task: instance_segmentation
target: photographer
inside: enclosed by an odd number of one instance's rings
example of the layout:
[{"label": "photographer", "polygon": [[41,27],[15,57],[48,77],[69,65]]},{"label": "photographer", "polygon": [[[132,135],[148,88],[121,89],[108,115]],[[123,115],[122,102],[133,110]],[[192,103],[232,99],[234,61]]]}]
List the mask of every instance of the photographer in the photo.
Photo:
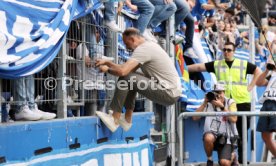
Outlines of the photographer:
[{"label": "photographer", "polygon": [[[222,166],[230,166],[234,155],[234,150],[237,144],[238,134],[236,127],[237,116],[231,116],[228,117],[224,116],[219,116],[213,117],[209,116],[205,118],[204,128],[204,132],[203,137],[205,152],[208,158],[207,162],[207,166],[212,166],[213,164],[212,155],[212,151],[215,150],[217,151],[219,160],[219,164]],[[195,112],[216,112],[220,111],[229,112],[231,111],[236,112],[237,110],[236,104],[234,100],[225,97],[225,88],[220,84],[216,84],[213,91],[206,94],[203,104]],[[193,117],[193,120],[197,120],[201,117]],[[233,162],[232,165],[236,165]]]},{"label": "photographer", "polygon": [[[267,63],[267,69],[260,75],[258,80],[256,83],[257,86],[266,86],[266,89],[262,97],[259,102],[264,104],[263,105],[260,111],[276,111],[276,85],[276,69],[274,64],[271,60],[271,62]],[[273,134],[276,130],[276,117],[274,116],[261,116],[259,119],[257,126],[257,131],[261,132],[263,141],[265,142],[266,146],[273,155],[275,158],[276,156],[276,144],[274,140],[273,139]]]},{"label": "photographer", "polygon": [[[234,57],[235,48],[235,44],[231,42],[226,42],[224,45],[223,52],[224,60],[216,60],[211,62],[198,64],[188,65],[188,72],[201,72],[206,71],[210,73],[214,73],[216,77],[218,82],[222,82],[226,83],[225,94],[228,98],[233,98],[237,106],[237,111],[250,111],[251,105],[251,99],[250,92],[254,87],[258,77],[261,73],[261,71],[256,65],[251,63]],[[238,133],[239,131],[240,140],[242,140],[243,135],[242,134],[242,117],[238,117],[237,125]],[[242,142],[243,141],[239,141],[238,150],[239,162],[243,164],[242,151],[243,151],[242,146]],[[252,80],[248,85],[247,75],[253,75]],[[249,127],[250,118],[247,118],[247,127]]]}]

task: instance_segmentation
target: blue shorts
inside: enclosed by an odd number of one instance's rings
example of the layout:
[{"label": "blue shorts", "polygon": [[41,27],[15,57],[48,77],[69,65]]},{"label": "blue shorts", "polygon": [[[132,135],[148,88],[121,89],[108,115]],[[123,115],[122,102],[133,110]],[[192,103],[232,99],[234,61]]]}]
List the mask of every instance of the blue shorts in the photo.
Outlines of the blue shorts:
[{"label": "blue shorts", "polygon": [[[257,126],[257,131],[262,132],[272,132],[276,130],[276,116],[261,116],[259,119]],[[276,101],[272,100],[266,100],[263,104],[262,109],[261,107],[261,111],[272,111],[276,112]]]}]

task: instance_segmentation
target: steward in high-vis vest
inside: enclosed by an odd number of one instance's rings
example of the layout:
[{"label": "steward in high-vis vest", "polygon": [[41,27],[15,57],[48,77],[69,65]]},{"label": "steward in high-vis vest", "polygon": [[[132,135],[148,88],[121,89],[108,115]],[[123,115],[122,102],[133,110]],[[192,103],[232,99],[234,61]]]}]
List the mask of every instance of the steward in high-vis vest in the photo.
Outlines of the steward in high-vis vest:
[{"label": "steward in high-vis vest", "polygon": [[[211,72],[215,74],[218,82],[225,83],[226,89],[226,96],[235,100],[237,104],[237,111],[250,111],[251,104],[250,101],[251,98],[249,93],[254,87],[259,75],[261,74],[261,70],[255,65],[249,62],[235,58],[234,57],[235,45],[230,42],[226,42],[223,51],[224,59],[222,60],[205,63],[190,65],[188,67],[188,72],[202,72],[206,71],[210,73]],[[239,135],[240,135],[242,141],[242,121],[241,117],[238,117],[237,126]],[[239,162],[242,163],[242,146],[241,141],[238,146]],[[247,78],[247,74],[253,74],[252,82],[248,83]],[[247,120],[247,126],[249,126],[249,120]]]},{"label": "steward in high-vis vest", "polygon": [[251,97],[250,98],[250,93],[247,89],[247,85],[246,72],[248,62],[246,61],[240,60],[236,58],[233,62],[232,60],[232,64],[231,68],[230,68],[225,60],[215,61],[214,64],[215,74],[218,82],[225,85],[226,89],[225,94],[228,98],[231,98],[235,100],[237,104],[242,103],[250,103]]}]

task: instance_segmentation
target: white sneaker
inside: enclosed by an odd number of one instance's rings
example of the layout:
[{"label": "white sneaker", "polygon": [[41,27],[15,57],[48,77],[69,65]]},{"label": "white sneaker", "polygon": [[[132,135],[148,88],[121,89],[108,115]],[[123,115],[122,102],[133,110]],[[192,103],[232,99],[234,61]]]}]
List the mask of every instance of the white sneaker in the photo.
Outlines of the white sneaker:
[{"label": "white sneaker", "polygon": [[144,33],[143,34],[143,35],[146,40],[151,41],[153,42],[158,43],[157,39],[155,37],[152,33],[150,29],[145,29]]},{"label": "white sneaker", "polygon": [[54,119],[56,116],[56,114],[54,113],[45,112],[38,109],[37,105],[35,103],[35,107],[32,109],[30,110],[36,113],[37,114],[41,115],[41,119],[43,120],[47,120]]},{"label": "white sneaker", "polygon": [[36,99],[35,97],[35,102],[40,102],[43,98],[43,96],[37,95]]},{"label": "white sneaker", "polygon": [[71,56],[67,55],[66,56],[66,60],[75,60],[75,58]]},{"label": "white sneaker", "polygon": [[184,53],[184,55],[189,57],[192,58],[198,59],[198,57],[195,53],[192,47],[188,48]]},{"label": "white sneaker", "polygon": [[25,106],[23,106],[20,110],[20,112],[16,113],[15,112],[15,116],[14,114],[16,120],[22,120],[31,121],[40,120],[42,116],[40,114],[36,113],[33,110],[32,112],[26,104]]},{"label": "white sneaker", "polygon": [[185,38],[184,40],[184,37],[177,34],[176,34],[173,41],[172,41],[174,45],[177,45],[184,42]]},{"label": "white sneaker", "polygon": [[119,120],[119,123],[121,127],[122,127],[124,131],[128,131],[132,126],[132,123],[127,122],[125,118],[125,114],[122,114]]},{"label": "white sneaker", "polygon": [[96,111],[96,114],[102,121],[107,127],[108,128],[113,132],[114,132],[118,129],[119,125],[120,124],[116,124],[112,115],[113,114],[108,114],[98,111]]},{"label": "white sneaker", "polygon": [[74,101],[71,96],[67,96],[67,103],[74,103]]},{"label": "white sneaker", "polygon": [[76,91],[74,91],[71,97],[73,101],[78,99],[78,93],[77,95]]},{"label": "white sneaker", "polygon": [[122,32],[122,31],[116,23],[115,21],[107,21],[106,20],[105,25],[113,31],[116,32]]},{"label": "white sneaker", "polygon": [[5,102],[6,101],[4,97],[2,95],[1,100],[1,102]]},{"label": "white sneaker", "polygon": [[[128,123],[125,118],[125,114],[121,114],[119,121],[120,126],[122,127],[124,131],[128,131],[132,126],[132,123]],[[114,111],[110,110],[107,112],[111,115],[114,113],[112,112]]]}]

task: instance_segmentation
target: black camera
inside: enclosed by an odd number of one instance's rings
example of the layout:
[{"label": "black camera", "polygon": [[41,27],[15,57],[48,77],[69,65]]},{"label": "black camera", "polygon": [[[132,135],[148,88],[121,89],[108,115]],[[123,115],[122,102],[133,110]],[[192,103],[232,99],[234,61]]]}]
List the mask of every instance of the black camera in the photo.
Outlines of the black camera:
[{"label": "black camera", "polygon": [[223,134],[221,134],[217,136],[217,143],[220,145],[225,145],[227,142],[227,136]]},{"label": "black camera", "polygon": [[237,147],[238,145],[239,136],[238,135],[234,135],[236,136],[230,137],[231,146],[232,145],[233,147]]},{"label": "black camera", "polygon": [[207,100],[210,102],[214,100],[216,100],[217,96],[218,96],[217,93],[213,92],[208,92],[206,95]]},{"label": "black camera", "polygon": [[268,71],[269,70],[274,70],[275,69],[275,65],[270,63],[267,63],[266,67]]}]

